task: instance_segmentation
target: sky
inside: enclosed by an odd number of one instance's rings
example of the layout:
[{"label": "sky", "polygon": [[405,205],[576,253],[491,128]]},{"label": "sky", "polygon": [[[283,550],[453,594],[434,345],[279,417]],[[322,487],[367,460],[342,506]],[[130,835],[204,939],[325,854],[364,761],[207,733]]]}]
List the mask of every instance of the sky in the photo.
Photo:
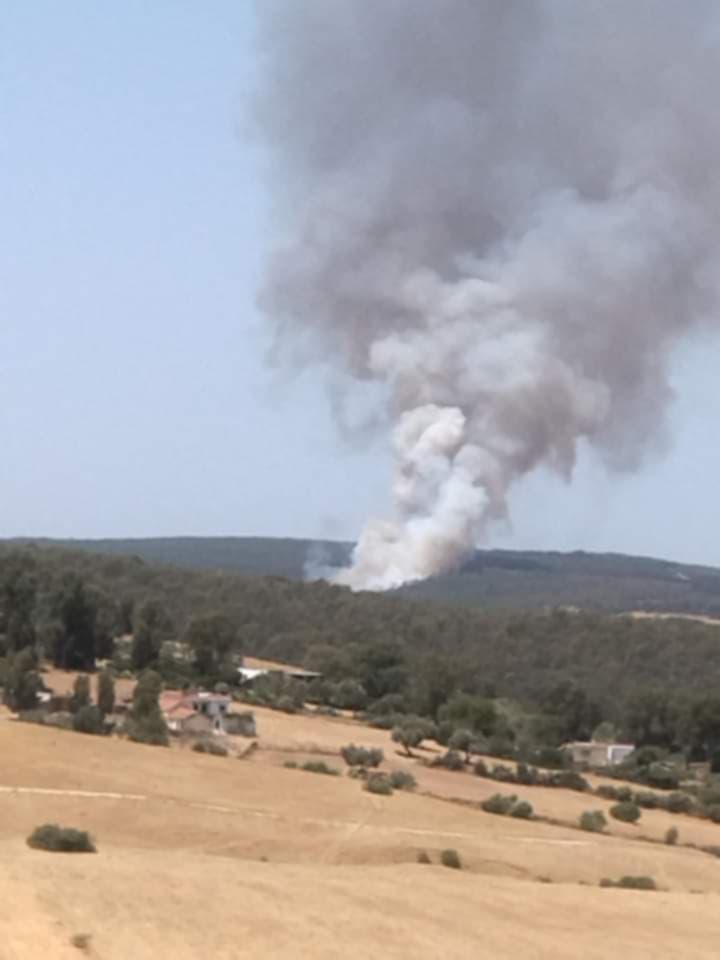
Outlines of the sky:
[{"label": "sky", "polygon": [[[259,71],[251,0],[125,0],[123,4],[10,0],[0,10],[0,536],[104,537],[194,535],[247,535],[355,538],[368,516],[388,513],[390,465],[386,435],[352,447],[336,430],[321,368],[292,377],[267,364],[268,333],[254,300],[272,235],[262,153],[251,132],[247,105]],[[496,529],[487,545],[519,548],[608,550],[720,565],[718,340],[698,339],[676,356],[672,378],[676,393],[669,448],[635,475],[609,475],[588,450],[582,452],[572,485],[541,472],[527,479],[512,496],[512,522]]]}]

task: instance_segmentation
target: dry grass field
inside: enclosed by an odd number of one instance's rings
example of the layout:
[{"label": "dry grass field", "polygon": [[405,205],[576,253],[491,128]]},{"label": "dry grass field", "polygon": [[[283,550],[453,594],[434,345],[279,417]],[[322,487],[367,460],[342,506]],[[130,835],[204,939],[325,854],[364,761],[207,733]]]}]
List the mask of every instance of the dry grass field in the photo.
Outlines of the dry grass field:
[{"label": "dry grass field", "polygon": [[[258,709],[259,750],[246,760],[200,755],[183,748],[162,749],[0,720],[0,956],[5,960],[87,956],[109,960],[159,958],[306,958],[320,960],[342,957],[561,960],[614,957],[621,951],[634,960],[717,957],[720,934],[720,860],[699,851],[656,843],[670,824],[679,827],[681,842],[720,843],[720,826],[648,811],[637,828],[613,822],[609,835],[586,834],[572,827],[582,809],[607,807],[603,801],[562,790],[513,787],[540,814],[563,822],[559,825],[491,816],[471,805],[491,793],[512,790],[474,776],[427,768],[397,755],[388,735],[343,718],[299,717]],[[418,794],[369,795],[355,780],[283,768],[283,761],[318,754],[340,770],[339,746],[350,741],[384,747],[387,767],[411,767],[419,782]],[[84,828],[97,837],[97,855],[52,854],[28,849],[24,839],[37,824],[49,821]],[[648,893],[597,887],[601,878],[643,873],[654,876],[662,890]],[[465,868],[457,872],[438,865],[439,852],[450,846],[459,852]],[[432,857],[431,866],[415,862],[422,849]]]}]

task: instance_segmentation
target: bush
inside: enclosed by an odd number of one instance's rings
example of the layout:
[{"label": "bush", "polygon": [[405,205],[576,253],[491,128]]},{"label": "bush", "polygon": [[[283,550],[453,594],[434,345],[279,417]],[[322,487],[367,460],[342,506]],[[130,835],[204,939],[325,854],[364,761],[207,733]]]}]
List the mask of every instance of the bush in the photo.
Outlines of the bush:
[{"label": "bush", "polygon": [[507,815],[512,809],[517,801],[517,797],[514,795],[507,796],[499,794],[495,794],[481,803],[481,808],[486,812],[499,815]]},{"label": "bush", "polygon": [[290,714],[294,714],[298,712],[298,707],[290,695],[283,695],[278,697],[274,704],[274,708],[280,711]]},{"label": "bush", "polygon": [[462,863],[459,855],[457,851],[453,849],[446,849],[440,852],[440,861],[443,866],[453,869],[462,869]]},{"label": "bush", "polygon": [[341,748],[340,752],[342,757],[348,766],[370,768],[378,767],[384,761],[384,754],[381,748],[370,748],[349,744]]},{"label": "bush", "polygon": [[390,777],[382,773],[372,772],[368,777],[364,785],[364,789],[373,794],[388,796],[393,794],[393,787]]},{"label": "bush", "polygon": [[517,783],[517,775],[513,769],[504,765],[498,764],[494,765],[490,773],[490,777],[495,780],[505,783]]},{"label": "bush", "polygon": [[575,771],[570,770],[556,771],[551,775],[550,780],[551,786],[573,790],[581,792],[586,792],[590,790],[590,784],[584,777]]},{"label": "bush", "polygon": [[297,769],[298,765],[296,761],[292,760],[287,760],[283,763],[283,767],[289,769]]},{"label": "bush", "polygon": [[579,824],[580,828],[586,831],[599,833],[603,832],[607,825],[607,820],[604,814],[600,809],[593,811],[584,811],[579,818]]},{"label": "bush", "polygon": [[715,823],[720,823],[720,805],[714,805],[709,807],[704,808],[704,812],[711,821]]},{"label": "bush", "polygon": [[640,890],[657,890],[657,885],[655,879],[649,876],[623,876],[617,881],[605,878],[600,881],[600,886],[607,888],[618,888]]},{"label": "bush", "polygon": [[670,764],[659,762],[655,762],[650,764],[647,768],[645,779],[648,785],[661,789],[675,790],[679,784],[679,777],[675,769]]},{"label": "bush", "polygon": [[622,822],[635,824],[640,819],[641,813],[640,807],[632,801],[622,801],[611,807],[609,812],[612,817]]},{"label": "bush", "polygon": [[402,717],[399,724],[393,727],[391,735],[392,740],[403,746],[408,756],[413,756],[411,748],[420,746],[423,740],[432,737],[435,731],[434,725],[429,721],[416,717]]},{"label": "bush", "polygon": [[301,770],[315,773],[329,775],[338,775],[339,771],[325,763],[325,761],[309,760],[302,764]]},{"label": "bush", "polygon": [[27,843],[31,848],[55,852],[67,852],[96,853],[96,848],[89,834],[85,831],[78,830],[74,828],[65,828],[55,824],[45,824],[36,828],[28,838]]},{"label": "bush", "polygon": [[389,775],[390,783],[393,789],[406,790],[411,791],[417,787],[417,782],[412,773],[402,770],[392,770]]},{"label": "bush", "polygon": [[641,792],[643,791],[634,793],[632,800],[644,809],[655,809],[665,806],[664,798],[652,792]]},{"label": "bush", "polygon": [[690,813],[694,806],[692,798],[687,794],[680,792],[674,792],[665,797],[662,806],[671,813]]},{"label": "bush", "polygon": [[449,739],[448,744],[451,750],[464,752],[469,763],[470,754],[480,752],[480,740],[472,731],[465,729],[459,729],[454,731]]},{"label": "bush", "polygon": [[357,779],[366,780],[368,776],[368,772],[367,768],[363,767],[350,767],[348,770],[348,775],[350,778]]},{"label": "bush", "polygon": [[448,750],[443,754],[434,758],[431,765],[434,767],[441,767],[456,772],[464,770],[465,766],[465,762],[460,754],[453,750]]},{"label": "bush", "polygon": [[490,775],[487,765],[484,760],[478,759],[475,763],[473,767],[473,772],[478,776],[485,777],[489,777]]},{"label": "bush", "polygon": [[515,777],[516,782],[521,785],[530,786],[538,785],[542,781],[542,777],[540,773],[536,768],[523,763],[518,763],[516,770]]},{"label": "bush", "polygon": [[192,745],[192,750],[196,752],[215,756],[228,757],[228,749],[222,744],[213,739],[206,740],[198,740]]},{"label": "bush", "polygon": [[103,716],[98,707],[88,704],[79,708],[74,714],[72,723],[74,731],[88,734],[99,735],[104,732],[104,727]]},{"label": "bush", "polygon": [[619,795],[618,788],[613,785],[607,784],[602,784],[597,787],[595,792],[597,796],[618,802],[620,798]]},{"label": "bush", "polygon": [[560,748],[548,747],[542,747],[532,759],[538,766],[546,768],[559,770],[564,768],[567,763],[567,753]]},{"label": "bush", "polygon": [[429,856],[426,851],[419,851],[417,855],[417,863],[422,864],[431,864],[432,862]]},{"label": "bush", "polygon": [[677,827],[672,826],[666,831],[664,840],[667,845],[674,845],[677,843],[679,836],[679,832]]},{"label": "bush", "polygon": [[511,809],[510,813],[511,817],[522,819],[530,819],[533,815],[533,809],[531,804],[526,801],[520,801]]}]

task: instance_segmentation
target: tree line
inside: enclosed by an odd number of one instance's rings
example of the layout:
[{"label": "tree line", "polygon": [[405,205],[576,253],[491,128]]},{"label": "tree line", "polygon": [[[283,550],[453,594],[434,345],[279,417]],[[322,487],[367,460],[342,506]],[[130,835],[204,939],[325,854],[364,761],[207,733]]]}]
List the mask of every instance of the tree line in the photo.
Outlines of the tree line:
[{"label": "tree line", "polygon": [[[645,620],[560,609],[543,612],[489,611],[415,601],[393,594],[358,594],[322,582],[306,584],[275,577],[246,577],[227,572],[186,570],[149,565],[134,557],[107,557],[56,549],[8,548],[0,550],[0,680],[17,702],[34,699],[38,662],[44,658],[61,668],[93,670],[97,661],[111,661],[115,671],[153,669],[168,683],[233,683],[240,656],[252,654],[296,663],[322,673],[323,678],[302,693],[329,707],[363,710],[376,720],[399,715],[474,730],[486,737],[551,744],[589,737],[602,722],[612,725],[617,736],[666,749],[681,746],[694,756],[713,754],[720,743],[720,666],[715,655],[719,635],[717,627],[684,620]],[[298,697],[295,691],[276,691],[272,696]]]}]

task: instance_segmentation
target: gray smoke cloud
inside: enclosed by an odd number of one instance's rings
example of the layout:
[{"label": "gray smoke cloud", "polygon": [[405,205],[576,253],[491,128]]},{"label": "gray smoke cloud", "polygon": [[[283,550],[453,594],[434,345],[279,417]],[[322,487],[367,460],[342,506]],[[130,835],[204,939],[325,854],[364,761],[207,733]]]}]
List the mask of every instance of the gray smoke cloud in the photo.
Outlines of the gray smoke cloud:
[{"label": "gray smoke cloud", "polygon": [[351,381],[380,382],[395,453],[394,518],[366,524],[351,565],[336,578],[356,588],[384,589],[448,569],[473,549],[491,521],[506,514],[508,492],[515,480],[542,464],[571,476],[579,440],[593,444],[613,467],[635,469],[663,439],[670,391],[666,368],[674,344],[718,315],[717,265],[720,230],[720,113],[714,103],[720,77],[720,5],[714,0],[262,0],[259,9],[264,64],[258,118],[271,151],[277,234],[259,301],[274,327],[277,353],[295,363],[329,365]]}]

